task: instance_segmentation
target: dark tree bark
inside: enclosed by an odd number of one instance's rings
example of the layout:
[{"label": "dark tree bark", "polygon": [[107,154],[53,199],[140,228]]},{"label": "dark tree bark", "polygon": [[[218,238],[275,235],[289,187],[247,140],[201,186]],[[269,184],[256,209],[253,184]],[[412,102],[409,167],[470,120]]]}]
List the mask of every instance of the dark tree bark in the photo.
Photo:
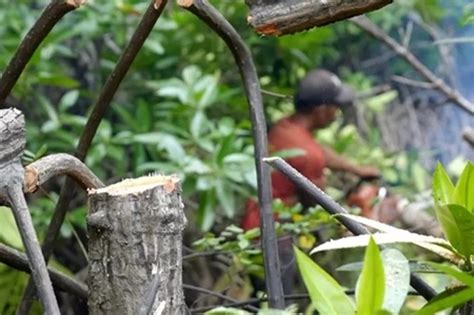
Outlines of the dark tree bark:
[{"label": "dark tree bark", "polygon": [[246,0],[246,4],[250,7],[250,13],[247,18],[250,25],[259,33],[265,35],[276,36],[294,33],[306,30],[317,26],[321,26],[378,9],[391,3],[393,0]]},{"label": "dark tree bark", "polygon": [[[90,314],[140,314],[142,309],[148,309],[150,314],[186,314],[182,284],[182,232],[186,224],[180,193],[179,181],[176,177],[154,176],[124,181],[101,189],[89,191],[89,213],[87,220],[89,235],[89,276],[88,283],[90,295],[88,300]],[[157,292],[150,299],[149,292]]]}]

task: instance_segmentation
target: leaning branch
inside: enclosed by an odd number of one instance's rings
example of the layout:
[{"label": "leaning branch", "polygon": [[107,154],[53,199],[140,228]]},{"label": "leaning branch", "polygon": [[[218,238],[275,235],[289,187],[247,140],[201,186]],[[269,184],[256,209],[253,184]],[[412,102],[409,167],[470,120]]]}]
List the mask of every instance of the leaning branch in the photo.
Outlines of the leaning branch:
[{"label": "leaning branch", "polygon": [[[167,3],[167,0],[152,0],[130,40],[126,48],[120,57],[114,69],[109,76],[101,91],[80,137],[79,143],[76,149],[75,155],[79,160],[83,161],[86,156],[99,125],[111,103],[113,97],[118,90],[119,86],[153,28]],[[67,178],[61,192],[42,247],[45,260],[48,261],[51,255],[61,227],[64,221],[69,202],[74,194],[74,183],[72,179]],[[20,308],[26,312],[31,308],[33,291],[31,280],[24,294]]]},{"label": "leaning branch", "polygon": [[85,0],[53,0],[45,9],[34,25],[31,28],[21,43],[12,59],[10,61],[0,79],[0,108],[3,106],[6,99],[15,85],[24,69],[36,50],[52,29],[59,21],[64,16],[69,12],[78,8],[85,3]]},{"label": "leaning branch", "polygon": [[[349,213],[344,208],[331,198],[304,176],[282,159],[278,157],[265,158],[265,162],[286,176],[300,189],[307,193],[314,198],[315,202],[323,207],[330,215],[343,214]],[[410,283],[417,291],[421,295],[428,301],[432,299],[437,293],[420,278],[416,275],[412,273]],[[351,232],[356,235],[369,234],[368,229],[356,222],[354,222],[342,216],[335,216],[335,218]]]},{"label": "leaning branch", "polygon": [[358,16],[360,17],[351,18],[349,21],[356,25],[373,37],[381,41],[406,61],[424,78],[437,90],[446,95],[448,99],[456,104],[468,113],[472,115],[474,114],[474,105],[460,94],[459,92],[448,85],[428,68],[412,53],[405,47],[397,42],[365,16]]},{"label": "leaning branch", "polygon": [[178,0],[178,4],[193,13],[203,21],[224,40],[231,51],[238,66],[250,108],[255,152],[255,159],[257,174],[258,192],[260,211],[261,232],[262,238],[266,285],[270,307],[280,309],[284,308],[283,290],[278,252],[277,241],[271,207],[272,200],[270,170],[262,160],[268,155],[266,125],[262,102],[262,97],[258,77],[251,53],[236,30],[216,9],[205,0]]},{"label": "leaning branch", "polygon": [[102,182],[87,166],[74,156],[67,154],[59,153],[61,154],[55,154],[44,157],[28,165],[25,169],[25,185],[24,190],[29,193],[34,192],[43,184],[53,177],[63,175],[67,175],[71,177],[85,188],[92,188],[97,189],[105,186]]}]

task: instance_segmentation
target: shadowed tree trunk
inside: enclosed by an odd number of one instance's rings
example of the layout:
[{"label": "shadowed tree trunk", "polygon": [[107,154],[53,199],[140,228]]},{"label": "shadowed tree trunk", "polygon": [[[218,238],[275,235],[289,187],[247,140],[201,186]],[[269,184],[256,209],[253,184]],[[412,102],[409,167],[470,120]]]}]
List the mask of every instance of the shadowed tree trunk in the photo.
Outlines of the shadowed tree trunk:
[{"label": "shadowed tree trunk", "polygon": [[89,214],[87,218],[89,237],[89,314],[138,314],[143,313],[186,314],[182,285],[182,232],[186,224],[180,193],[179,181],[176,177],[158,176],[128,180],[100,189],[89,191]]}]

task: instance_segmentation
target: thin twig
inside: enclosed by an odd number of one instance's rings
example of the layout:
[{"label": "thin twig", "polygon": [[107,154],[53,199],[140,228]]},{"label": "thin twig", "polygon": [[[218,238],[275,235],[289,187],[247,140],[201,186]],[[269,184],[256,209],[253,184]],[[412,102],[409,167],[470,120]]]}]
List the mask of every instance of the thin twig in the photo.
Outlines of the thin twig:
[{"label": "thin twig", "polygon": [[34,25],[33,25],[24,38],[4,71],[0,80],[0,108],[4,106],[4,102],[19,78],[24,69],[36,50],[44,39],[60,19],[69,12],[79,8],[86,0],[53,0],[45,9]]},{"label": "thin twig", "polygon": [[405,60],[423,77],[429,82],[433,84],[433,88],[444,94],[452,101],[468,113],[472,115],[474,114],[474,106],[470,101],[465,98],[456,90],[446,84],[442,79],[437,76],[418,59],[417,59],[415,55],[396,41],[375,24],[370,21],[366,16],[359,16],[348,20],[369,34],[373,37],[381,41]]},{"label": "thin twig", "polygon": [[[345,209],[295,169],[282,159],[278,157],[266,158],[265,162],[288,177],[297,187],[308,193],[311,197],[329,213],[332,215],[349,213]],[[412,273],[411,276],[410,284],[428,301],[436,295],[436,292],[420,278],[416,275]],[[335,218],[350,231],[355,235],[368,234],[369,232],[367,228],[356,222],[350,220],[342,216],[336,216]]]},{"label": "thin twig", "polygon": [[285,305],[281,280],[281,274],[277,243],[272,211],[272,201],[270,169],[262,160],[268,155],[266,127],[266,123],[262,103],[262,98],[259,81],[251,53],[236,30],[212,5],[205,0],[178,0],[178,4],[190,11],[202,20],[223,39],[231,51],[238,66],[250,108],[252,125],[252,132],[254,142],[258,189],[258,195],[260,210],[260,223],[262,239],[266,287],[269,298],[270,308],[283,309]]},{"label": "thin twig", "polygon": [[[69,293],[82,299],[87,300],[88,296],[87,289],[86,285],[51,268],[48,268],[49,275],[54,286],[57,288]],[[20,271],[31,273],[31,270],[28,264],[28,259],[25,254],[17,250],[5,245],[0,243],[0,262]]]},{"label": "thin twig", "polygon": [[[75,154],[78,159],[83,161],[86,156],[99,125],[105,114],[120,84],[157,21],[161,14],[168,0],[152,0],[130,40],[111,74],[109,76],[99,95],[81,135]],[[42,247],[44,256],[47,262],[51,255],[61,227],[64,221],[67,209],[70,201],[74,195],[75,188],[73,180],[67,178],[61,192]],[[30,281],[25,293],[20,307],[28,312],[32,304],[33,287]]]},{"label": "thin twig", "polygon": [[[235,299],[220,293],[203,288],[187,284],[183,284],[183,288],[189,290],[191,290],[199,292],[220,298],[222,300],[228,301],[233,303],[237,303],[240,301],[235,300]],[[250,305],[246,305],[245,308],[250,311],[254,312],[258,312],[259,309],[255,307]]]},{"label": "thin twig", "polygon": [[72,155],[60,153],[61,154],[55,154],[44,157],[32,163],[25,167],[25,191],[30,193],[35,191],[43,184],[53,177],[63,175],[67,175],[71,177],[85,188],[100,188],[105,186],[100,179],[83,163],[78,159]]}]

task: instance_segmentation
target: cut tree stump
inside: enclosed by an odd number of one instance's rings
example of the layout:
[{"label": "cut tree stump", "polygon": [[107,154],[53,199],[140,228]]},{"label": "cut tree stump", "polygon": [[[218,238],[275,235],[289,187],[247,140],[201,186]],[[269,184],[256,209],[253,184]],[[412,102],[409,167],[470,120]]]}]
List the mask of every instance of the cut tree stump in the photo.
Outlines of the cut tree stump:
[{"label": "cut tree stump", "polygon": [[250,12],[247,19],[250,25],[259,33],[263,35],[277,36],[294,33],[310,29],[316,26],[321,26],[378,9],[390,4],[394,0],[245,0],[250,9]]},{"label": "cut tree stump", "polygon": [[[90,314],[186,314],[182,283],[182,232],[187,222],[184,214],[179,181],[176,177],[161,176],[157,175],[126,180],[104,188],[89,191],[89,213],[87,220],[89,239],[89,264],[88,285],[90,294],[88,302]],[[145,313],[143,309],[148,304],[150,306]],[[151,299],[149,293],[156,290]]]}]

